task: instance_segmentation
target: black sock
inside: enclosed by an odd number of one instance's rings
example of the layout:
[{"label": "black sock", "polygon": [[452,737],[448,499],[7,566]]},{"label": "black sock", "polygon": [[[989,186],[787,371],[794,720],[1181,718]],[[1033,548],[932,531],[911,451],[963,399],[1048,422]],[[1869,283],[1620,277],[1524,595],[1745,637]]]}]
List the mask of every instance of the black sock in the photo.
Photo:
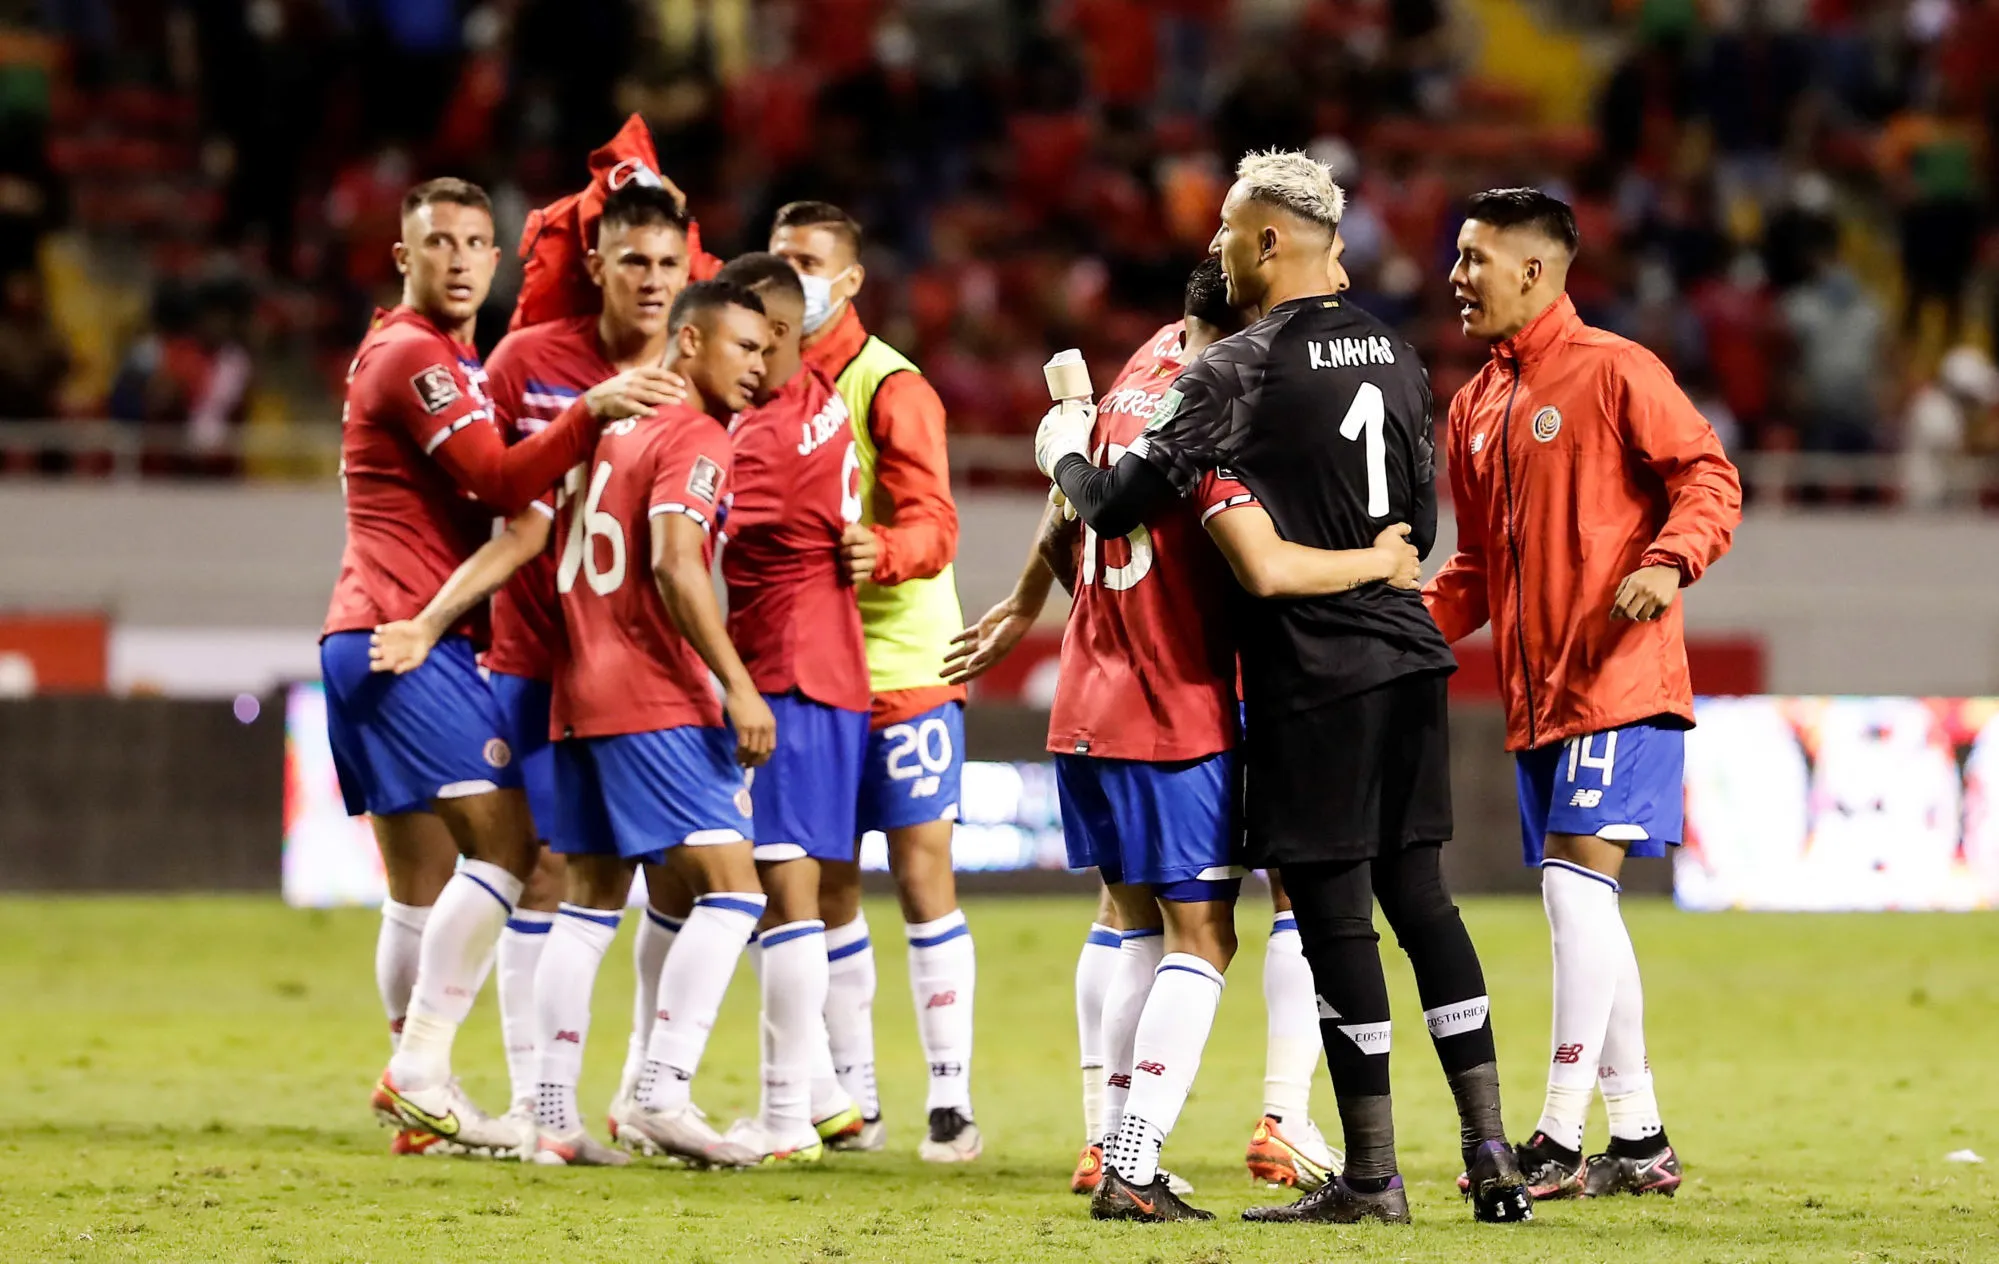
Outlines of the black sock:
[{"label": "black sock", "polygon": [[1663,1129],[1656,1134],[1644,1138],[1632,1139],[1612,1137],[1606,1152],[1614,1157],[1639,1159],[1648,1158],[1667,1148],[1669,1144],[1666,1134]]},{"label": "black sock", "polygon": [[1389,1067],[1390,1017],[1388,996],[1373,920],[1367,861],[1287,866],[1285,878],[1318,998],[1333,1014],[1321,1019],[1322,1040],[1343,1126],[1349,1178],[1386,1180],[1396,1173]]},{"label": "black sock", "polygon": [[1567,1148],[1555,1142],[1544,1133],[1536,1133],[1530,1144],[1531,1149],[1547,1157],[1557,1159],[1570,1168],[1578,1167],[1582,1161],[1582,1156],[1580,1151]]},{"label": "black sock", "polygon": [[1459,1113],[1461,1150],[1468,1165],[1473,1154],[1484,1142],[1505,1139],[1500,1100],[1497,1064],[1489,1062],[1447,1075]]}]

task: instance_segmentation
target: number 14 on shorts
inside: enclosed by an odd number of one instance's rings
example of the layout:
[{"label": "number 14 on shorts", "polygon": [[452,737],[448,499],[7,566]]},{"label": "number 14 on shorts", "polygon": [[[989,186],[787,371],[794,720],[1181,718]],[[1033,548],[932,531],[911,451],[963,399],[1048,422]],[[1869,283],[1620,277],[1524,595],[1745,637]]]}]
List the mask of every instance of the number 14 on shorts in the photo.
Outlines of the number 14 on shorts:
[{"label": "number 14 on shorts", "polygon": [[[1565,744],[1567,751],[1567,781],[1575,787],[1580,773],[1593,770],[1600,774],[1601,788],[1575,788],[1570,801],[1571,807],[1594,808],[1601,802],[1605,788],[1612,784],[1617,737],[1615,730],[1569,738]],[[1592,751],[1592,744],[1600,744],[1600,750]]]}]

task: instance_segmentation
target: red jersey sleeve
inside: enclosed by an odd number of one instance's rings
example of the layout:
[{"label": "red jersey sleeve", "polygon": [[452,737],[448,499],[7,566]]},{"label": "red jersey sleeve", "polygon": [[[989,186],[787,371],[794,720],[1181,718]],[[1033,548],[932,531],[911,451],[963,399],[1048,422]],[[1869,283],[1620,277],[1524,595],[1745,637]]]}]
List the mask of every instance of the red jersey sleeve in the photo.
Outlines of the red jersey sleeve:
[{"label": "red jersey sleeve", "polygon": [[1667,521],[1641,559],[1641,565],[1674,565],[1684,585],[1695,582],[1709,565],[1726,552],[1742,516],[1742,490],[1738,471],[1727,457],[1710,423],[1700,414],[1655,355],[1636,347],[1619,361],[1607,384],[1613,397],[1605,402],[1606,415],[1618,418],[1625,440],[1633,452],[1665,483],[1669,501]]},{"label": "red jersey sleeve", "polygon": [[[519,344],[511,337],[502,340],[486,364],[487,392],[492,404],[496,428],[504,444],[515,445],[527,436],[520,423],[527,380],[525,358],[515,350]],[[555,516],[556,487],[552,486],[533,498],[530,506],[551,519]]]},{"label": "red jersey sleeve", "polygon": [[362,402],[369,416],[395,419],[424,453],[432,456],[452,436],[491,417],[485,402],[468,379],[462,366],[441,340],[427,337],[405,337],[382,345],[380,361],[372,365],[366,382],[373,397]]},{"label": "red jersey sleeve", "polygon": [[712,534],[718,522],[733,454],[728,434],[718,423],[691,422],[676,425],[662,442],[656,461],[648,501],[648,518],[668,513],[681,513],[698,521]]},{"label": "red jersey sleeve", "polygon": [[874,530],[881,547],[871,582],[884,586],[938,575],[955,558],[959,522],[950,490],[944,407],[931,384],[918,373],[900,372],[883,379],[874,397],[869,426],[877,450],[876,493],[893,507],[888,515],[879,515]]},{"label": "red jersey sleeve", "polygon": [[1448,468],[1456,526],[1456,551],[1422,590],[1423,601],[1447,641],[1454,643],[1485,625],[1490,618],[1482,519],[1469,483],[1470,457],[1464,442],[1467,387],[1454,397],[1449,410],[1446,441],[1449,449]]},{"label": "red jersey sleeve", "polygon": [[1217,515],[1231,509],[1258,504],[1256,496],[1225,467],[1205,472],[1197,483],[1192,494],[1193,502],[1201,522],[1205,523]]}]

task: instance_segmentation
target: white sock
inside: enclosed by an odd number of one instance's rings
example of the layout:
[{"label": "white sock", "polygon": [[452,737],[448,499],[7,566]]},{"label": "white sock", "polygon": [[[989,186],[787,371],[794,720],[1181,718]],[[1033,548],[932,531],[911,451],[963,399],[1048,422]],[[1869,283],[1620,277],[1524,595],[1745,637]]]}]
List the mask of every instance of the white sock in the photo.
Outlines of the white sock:
[{"label": "white sock", "polygon": [[735,967],[765,910],[767,900],[763,894],[730,892],[699,896],[662,967],[658,996],[659,1017],[655,1020],[637,1092],[641,1106],[664,1111],[688,1103],[693,1079]]},{"label": "white sock", "polygon": [[[876,1087],[872,1008],[877,986],[876,964],[865,914],[860,914],[849,924],[827,929],[825,941],[829,963],[828,997],[824,1013],[829,1040],[831,1064],[839,1086],[858,1104],[864,1116],[872,1121],[881,1114]],[[815,1090],[815,1097],[824,1098],[824,1093]]]},{"label": "white sock", "polygon": [[1164,953],[1163,933],[1155,929],[1123,932],[1118,968],[1108,986],[1104,1003],[1102,1044],[1106,1071],[1103,1124],[1105,1144],[1118,1132],[1132,1082],[1135,1038],[1140,1019]]},{"label": "white sock", "polygon": [[555,919],[553,912],[518,908],[501,931],[497,952],[498,996],[501,1027],[511,1087],[510,1103],[534,1097],[538,1083],[537,1040],[538,1021],[535,1008],[535,976]]},{"label": "white sock", "polygon": [[583,1125],[575,1102],[591,1019],[591,1000],[599,968],[617,933],[621,914],[563,903],[547,935],[533,989],[537,1042],[540,1050],[534,1097],[537,1124],[560,1134],[572,1133]]},{"label": "white sock", "polygon": [[1664,1132],[1646,1051],[1643,1024],[1643,990],[1638,964],[1627,930],[1621,942],[1622,954],[1618,966],[1616,989],[1598,1065],[1598,1087],[1603,1094],[1611,1138],[1630,1141],[1651,1138]]},{"label": "white sock", "polygon": [[1323,1049],[1311,969],[1305,959],[1294,913],[1276,913],[1265,956],[1263,983],[1267,1028],[1263,1114],[1302,1124],[1309,1119],[1309,1103],[1314,1075]]},{"label": "white sock", "polygon": [[1544,1111],[1536,1128],[1557,1145],[1580,1151],[1617,982],[1619,956],[1631,950],[1618,907],[1618,885],[1608,877],[1559,860],[1543,863],[1543,897],[1551,931],[1554,965],[1552,1055]]},{"label": "white sock", "polygon": [[388,900],[381,907],[381,921],[376,948],[375,969],[378,989],[387,1019],[392,1056],[399,1044],[416,976],[422,933],[431,913],[431,907],[407,905]]},{"label": "white sock", "polygon": [[389,1066],[399,1086],[408,1090],[440,1086],[450,1079],[452,1045],[458,1028],[468,1015],[501,929],[519,899],[524,883],[496,864],[466,859],[444,888],[423,931],[418,970],[402,1040]]},{"label": "white sock", "polygon": [[1104,1059],[1102,1045],[1102,1019],[1105,994],[1120,958],[1121,933],[1115,929],[1093,923],[1078,957],[1075,974],[1075,998],[1083,1094],[1085,1144],[1097,1144],[1103,1137]]},{"label": "white sock", "polygon": [[650,1035],[658,1009],[658,989],[660,973],[669,949],[683,924],[681,920],[668,917],[647,905],[639,922],[633,945],[634,987],[632,1030],[628,1040],[627,1056],[620,1080],[619,1097],[633,1093],[644,1065]]},{"label": "white sock", "polygon": [[1223,975],[1205,960],[1191,954],[1175,953],[1163,957],[1135,1035],[1133,1082],[1116,1137],[1106,1151],[1105,1162],[1134,1184],[1147,1185],[1155,1179],[1161,1145],[1176,1125],[1196,1075],[1212,1028],[1223,985]]},{"label": "white sock", "polygon": [[973,942],[961,908],[927,923],[906,924],[909,974],[920,1040],[929,1069],[926,1112],[952,1107],[971,1118],[970,1067],[973,1051],[973,1023],[976,964]]},{"label": "white sock", "polygon": [[761,959],[762,1033],[764,1042],[762,1120],[779,1137],[802,1135],[812,1127],[812,1074],[820,1060],[814,1051],[826,1047],[824,1012],[828,973],[823,922],[815,919],[789,923],[761,932],[757,954]]}]

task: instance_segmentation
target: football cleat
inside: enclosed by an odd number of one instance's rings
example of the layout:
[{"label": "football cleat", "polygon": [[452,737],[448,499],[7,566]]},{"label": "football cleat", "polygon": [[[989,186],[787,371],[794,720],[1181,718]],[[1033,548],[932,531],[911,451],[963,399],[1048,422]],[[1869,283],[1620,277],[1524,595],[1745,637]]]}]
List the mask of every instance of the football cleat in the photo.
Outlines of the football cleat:
[{"label": "football cleat", "polygon": [[537,1129],[537,1139],[531,1160],[535,1164],[547,1166],[592,1166],[607,1167],[624,1166],[631,1162],[631,1153],[597,1141],[584,1129],[579,1127],[572,1132],[560,1135],[546,1128]]},{"label": "football cleat", "polygon": [[1409,1223],[1410,1217],[1405,1188],[1401,1176],[1392,1177],[1387,1188],[1378,1192],[1364,1192],[1353,1189],[1343,1176],[1336,1176],[1316,1190],[1290,1204],[1246,1209],[1241,1215],[1245,1221],[1264,1223],[1314,1223],[1351,1224],[1366,1220],[1376,1220],[1388,1223]]},{"label": "football cleat", "polygon": [[1257,1123],[1246,1151],[1245,1163],[1253,1178],[1266,1184],[1297,1188],[1301,1192],[1309,1192],[1320,1187],[1340,1171],[1341,1157],[1327,1145],[1316,1126],[1308,1118],[1297,1124],[1286,1124],[1266,1114]]},{"label": "football cleat", "polygon": [[957,1108],[941,1107],[930,1112],[928,1134],[919,1147],[919,1157],[927,1162],[942,1163],[970,1162],[979,1158],[982,1151],[982,1136],[976,1124]]},{"label": "football cleat", "polygon": [[667,1110],[653,1110],[636,1103],[619,1122],[619,1144],[643,1153],[676,1158],[695,1164],[706,1164],[709,1149],[722,1140],[721,1135],[708,1123],[704,1114],[690,1102]]},{"label": "football cleat", "polygon": [[867,1122],[862,1116],[858,1107],[850,1102],[847,1106],[821,1119],[814,1121],[815,1132],[822,1142],[833,1144],[842,1139],[859,1137],[866,1127]]},{"label": "football cleat", "polygon": [[401,1127],[393,1135],[390,1149],[391,1155],[402,1156],[438,1157],[463,1155],[468,1152],[462,1147],[434,1133]]},{"label": "football cleat", "polygon": [[1213,1213],[1188,1205],[1171,1189],[1165,1172],[1158,1173],[1152,1182],[1143,1186],[1135,1185],[1107,1166],[1103,1171],[1091,1199],[1090,1212],[1092,1219],[1135,1221],[1153,1223],[1213,1220]]},{"label": "football cleat", "polygon": [[859,1128],[846,1130],[831,1137],[822,1137],[828,1147],[838,1152],[878,1152],[884,1149],[886,1144],[886,1128],[882,1116],[878,1115],[871,1119],[862,1117]]},{"label": "football cleat", "polygon": [[620,1092],[607,1109],[607,1129],[612,1142],[627,1151],[645,1157],[658,1157],[662,1152],[647,1136],[630,1126],[630,1121],[635,1118],[640,1109],[634,1095]]},{"label": "football cleat", "polygon": [[386,1069],[371,1094],[371,1105],[380,1120],[393,1128],[428,1133],[460,1146],[464,1152],[485,1157],[524,1156],[533,1142],[532,1132],[523,1129],[516,1119],[490,1117],[473,1104],[455,1079],[438,1086],[422,1089],[405,1089],[396,1085]]},{"label": "football cleat", "polygon": [[1503,1140],[1491,1140],[1480,1144],[1467,1167],[1465,1196],[1472,1204],[1475,1220],[1487,1223],[1512,1223],[1533,1219],[1531,1194],[1514,1148]]},{"label": "football cleat", "polygon": [[1682,1167],[1673,1148],[1668,1144],[1649,1156],[1629,1157],[1603,1153],[1591,1156],[1585,1161],[1582,1196],[1592,1198],[1626,1194],[1638,1195],[1655,1194],[1672,1197],[1682,1181]]},{"label": "football cleat", "polygon": [[1093,1194],[1103,1175],[1103,1147],[1098,1143],[1084,1146],[1079,1154],[1070,1185],[1071,1193],[1083,1195]]},{"label": "football cleat", "polygon": [[[1530,1196],[1537,1201],[1578,1197],[1582,1195],[1582,1166],[1580,1161],[1571,1161],[1556,1147],[1551,1144],[1545,1134],[1537,1131],[1528,1142],[1514,1147],[1517,1164],[1526,1180]],[[1461,1173],[1456,1182],[1461,1193],[1470,1196],[1471,1184],[1469,1173]]]},{"label": "football cleat", "polygon": [[820,1162],[825,1147],[816,1131],[809,1131],[790,1138],[780,1137],[759,1119],[738,1120],[706,1153],[706,1162],[713,1167],[750,1167],[775,1164]]}]

